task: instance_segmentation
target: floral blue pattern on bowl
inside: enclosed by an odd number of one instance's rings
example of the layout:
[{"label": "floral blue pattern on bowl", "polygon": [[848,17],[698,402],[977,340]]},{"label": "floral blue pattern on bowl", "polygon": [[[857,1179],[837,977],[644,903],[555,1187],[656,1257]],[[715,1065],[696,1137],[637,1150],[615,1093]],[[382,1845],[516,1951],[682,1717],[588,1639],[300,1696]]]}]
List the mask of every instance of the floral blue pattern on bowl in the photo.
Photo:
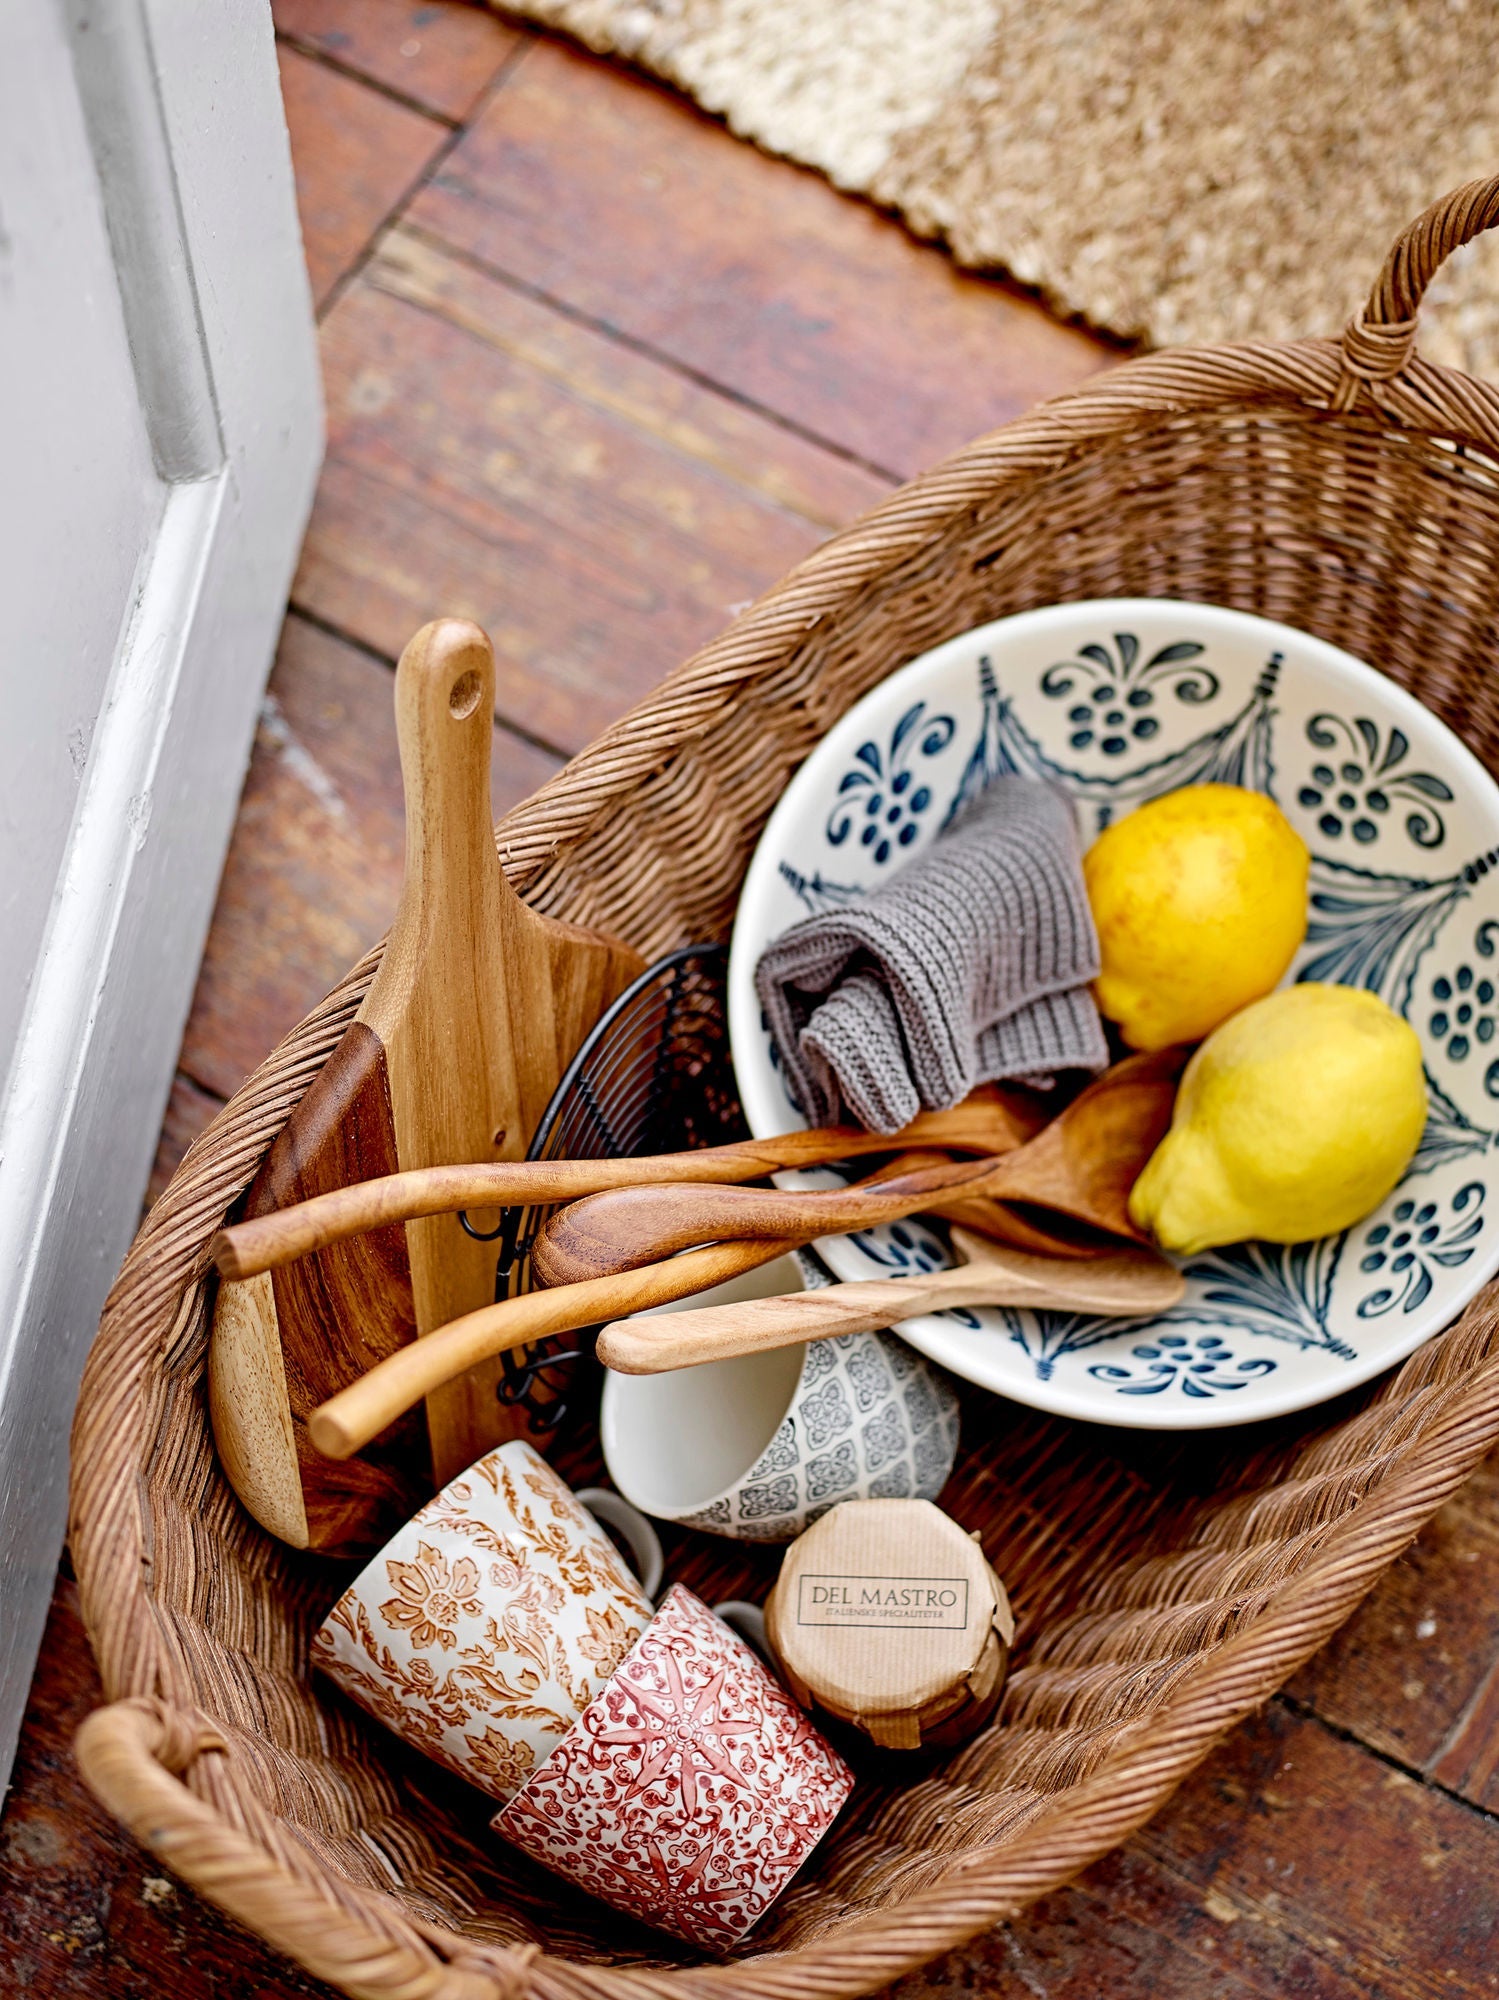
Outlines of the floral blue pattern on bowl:
[{"label": "floral blue pattern on bowl", "polygon": [[[1240,1422],[1305,1407],[1378,1374],[1446,1324],[1499,1266],[1499,1201],[1490,1194],[1499,1135],[1499,788],[1454,735],[1399,688],[1353,657],[1293,629],[1225,609],[1158,599],[1087,602],[1022,614],[953,639],[880,683],[808,757],[770,819],[746,879],[730,965],[730,1013],[736,1068],[751,1128],[761,1136],[805,1122],[787,1096],[753,992],[753,969],[765,944],[801,917],[862,897],[924,846],[993,776],[1015,772],[1056,783],[1074,801],[1085,843],[1135,806],[1191,783],[1250,785],[1276,799],[1312,850],[1309,926],[1292,976],[1369,987],[1410,1020],[1424,1043],[1430,1098],[1428,1125],[1406,1178],[1375,1214],[1342,1235],[1296,1246],[1236,1245],[1191,1260],[1184,1302],[1151,1323],[987,1309],[924,1316],[900,1328],[918,1349],[957,1373],[1024,1403],[1109,1423],[1176,1429]],[[916,1219],[818,1245],[827,1263],[845,1280],[927,1269],[952,1259],[941,1227]],[[780,1175],[785,1185],[829,1185],[842,1174]]]}]

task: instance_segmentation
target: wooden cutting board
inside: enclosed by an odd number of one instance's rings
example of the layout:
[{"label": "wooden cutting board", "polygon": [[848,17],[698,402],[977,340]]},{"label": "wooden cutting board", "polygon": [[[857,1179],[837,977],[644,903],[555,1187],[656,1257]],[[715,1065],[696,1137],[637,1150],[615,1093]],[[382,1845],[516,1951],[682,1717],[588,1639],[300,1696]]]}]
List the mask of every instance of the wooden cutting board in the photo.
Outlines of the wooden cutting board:
[{"label": "wooden cutting board", "polygon": [[[244,1214],[255,1216],[348,1183],[407,1168],[521,1157],[569,1060],[608,1003],[645,967],[631,947],[529,910],[511,890],[498,860],[489,808],[494,662],[485,633],[466,621],[442,620],[422,628],[401,656],[394,689],[406,808],[406,867],[401,899],[380,966],[353,1023],[273,1144],[247,1194]],[[305,1435],[309,1411],[398,1346],[494,1299],[497,1245],[477,1241],[449,1214],[379,1229],[219,1292],[210,1355],[210,1398],[216,1441],[230,1482],[261,1525],[296,1546],[349,1555],[375,1547],[436,1488],[516,1430],[519,1419],[497,1400],[498,1360],[443,1388],[346,1465],[321,1458]]]}]

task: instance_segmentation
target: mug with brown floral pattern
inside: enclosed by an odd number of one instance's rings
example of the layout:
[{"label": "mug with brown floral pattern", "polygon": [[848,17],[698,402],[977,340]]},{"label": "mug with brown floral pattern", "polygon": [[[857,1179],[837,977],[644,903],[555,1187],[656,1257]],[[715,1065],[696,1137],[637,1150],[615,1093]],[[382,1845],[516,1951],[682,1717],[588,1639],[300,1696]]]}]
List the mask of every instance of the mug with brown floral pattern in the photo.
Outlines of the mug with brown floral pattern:
[{"label": "mug with brown floral pattern", "polygon": [[[517,1439],[485,1455],[426,1504],[349,1586],[313,1638],[311,1660],[350,1697],[402,1738],[501,1801],[508,1801],[566,1736],[643,1633],[652,1615],[651,1599],[593,1516],[531,1446]],[[659,1586],[661,1552],[650,1525],[612,1495],[609,1518],[628,1542],[652,1592]]]}]

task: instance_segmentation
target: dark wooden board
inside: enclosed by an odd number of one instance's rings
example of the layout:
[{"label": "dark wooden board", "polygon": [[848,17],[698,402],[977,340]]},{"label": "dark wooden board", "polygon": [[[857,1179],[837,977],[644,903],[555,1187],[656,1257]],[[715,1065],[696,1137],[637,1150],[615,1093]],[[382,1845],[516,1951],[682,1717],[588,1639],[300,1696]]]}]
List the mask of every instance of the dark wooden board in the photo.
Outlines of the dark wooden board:
[{"label": "dark wooden board", "polygon": [[[330,1555],[368,1555],[430,1497],[430,1455],[425,1410],[418,1404],[347,1462],[331,1461],[314,1450],[306,1422],[320,1403],[415,1337],[417,1323],[404,1225],[396,1223],[331,1247],[274,1271],[272,1283],[292,1426],[311,1546]],[[370,1029],[358,1020],[351,1025],[270,1149],[246,1195],[245,1214],[256,1216],[347,1184],[396,1172],[399,1166],[385,1051]],[[286,1338],[286,1328],[302,1329],[301,1337]]]},{"label": "dark wooden board", "polygon": [[690,105],[634,75],[553,41],[527,49],[409,212],[413,222],[595,321],[619,331],[871,463],[906,477],[990,427],[1096,372],[1109,357],[1096,339],[1059,325],[1023,293],[966,272],[917,243],[898,223],[805,170],[758,154]]},{"label": "dark wooden board", "polygon": [[456,121],[465,119],[522,39],[520,28],[465,0],[273,0],[272,15],[278,33],[440,116]]},{"label": "dark wooden board", "polygon": [[498,712],[528,733],[573,752],[631,704],[844,520],[884,495],[887,485],[656,362],[644,359],[415,241],[397,237],[340,300],[323,326],[330,448],[293,601],[388,654],[435,608],[475,618],[496,643]]},{"label": "dark wooden board", "polygon": [[450,138],[450,129],[285,44],[279,50],[281,79],[296,176],[299,213],[315,303],[320,307],[364,254],[371,237]]}]

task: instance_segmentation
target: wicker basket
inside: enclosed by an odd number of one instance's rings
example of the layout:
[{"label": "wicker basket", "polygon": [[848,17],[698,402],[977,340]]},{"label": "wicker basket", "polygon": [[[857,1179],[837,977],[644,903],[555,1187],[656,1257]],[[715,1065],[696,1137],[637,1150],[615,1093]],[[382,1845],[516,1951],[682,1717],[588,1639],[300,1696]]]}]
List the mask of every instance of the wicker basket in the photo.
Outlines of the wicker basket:
[{"label": "wicker basket", "polygon": [[[996,1727],[904,1786],[870,1773],[815,1863],[738,1961],[709,1965],[570,1893],[489,1838],[469,1796],[308,1681],[308,1636],[340,1587],[341,1571],[268,1540],[239,1508],[215,1464],[204,1395],[208,1241],[356,1009],[379,955],[372,952],[269,1058],[193,1148],[139,1235],[110,1298],[85,1377],[74,1431],[72,1544],[89,1628],[110,1700],[77,1739],[86,1781],[139,1839],[197,1890],[344,1993],[390,2000],[820,1999],[866,1993],[1062,1884],[1141,1824],[1206,1752],[1325,1640],[1499,1435],[1499,1285],[1378,1389],[1224,1448],[1162,1447],[977,1398],[949,1503],[1007,1579],[1022,1626],[1016,1668]],[[1499,218],[1499,178],[1440,201],[1395,246],[1362,317],[1334,340],[1174,351],[1136,361],[964,449],[820,550],[499,827],[505,865],[537,907],[620,933],[648,954],[726,932],[753,842],[792,771],[846,708],[897,664],[978,623],[1057,600],[1142,594],[1206,600],[1288,621],[1381,665],[1498,767],[1499,393],[1415,356],[1416,307],[1441,259]],[[700,1537],[671,1551],[676,1574],[707,1593],[763,1595],[774,1566],[764,1554]]]}]

